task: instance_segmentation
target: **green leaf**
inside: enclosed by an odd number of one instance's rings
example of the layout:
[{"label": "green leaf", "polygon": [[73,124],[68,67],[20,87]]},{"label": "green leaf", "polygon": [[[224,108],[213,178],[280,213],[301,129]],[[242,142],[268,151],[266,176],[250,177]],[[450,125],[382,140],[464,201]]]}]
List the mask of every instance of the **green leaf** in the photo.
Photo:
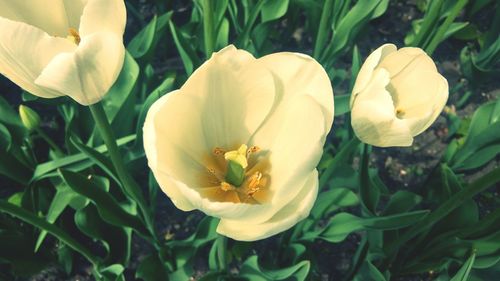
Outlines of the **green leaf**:
[{"label": "green leaf", "polygon": [[310,261],[302,261],[292,266],[285,268],[274,270],[270,270],[264,269],[259,265],[258,261],[258,257],[255,255],[248,258],[243,264],[240,270],[240,277],[244,277],[249,279],[253,281],[284,280],[294,280],[301,281],[305,280],[309,272],[310,268]]},{"label": "green leaf", "polygon": [[365,262],[360,269],[360,270],[353,280],[354,281],[363,281],[367,280],[374,281],[385,281],[387,280],[383,274],[369,261],[366,260]]},{"label": "green leaf", "polygon": [[[67,170],[76,171],[81,171],[92,166],[93,162],[83,153],[71,155],[43,163],[37,165],[31,180],[31,182],[34,182],[44,178],[58,176],[57,169],[63,168]],[[127,144],[135,140],[136,140],[136,135],[130,135],[125,137],[124,137],[117,140],[117,144],[119,147]],[[105,145],[101,145],[93,149],[101,153],[107,152],[107,149]]]},{"label": "green leaf", "polygon": [[92,148],[85,145],[75,138],[71,137],[70,140],[73,145],[80,151],[86,155],[96,164],[108,175],[118,184],[121,185],[121,181],[117,178],[116,172],[113,165],[109,159],[102,154],[96,150]]},{"label": "green leaf", "polygon": [[131,233],[130,229],[125,229],[120,227],[116,227],[109,224],[102,220],[95,205],[89,205],[84,208],[79,210],[75,214],[74,218],[76,226],[84,233],[88,236],[102,243],[107,252],[107,255],[104,262],[108,264],[113,263],[127,264],[130,257],[131,237]]},{"label": "green leaf", "polygon": [[400,214],[381,217],[375,217],[361,218],[348,213],[339,213],[332,218],[326,227],[318,233],[310,233],[305,235],[305,239],[310,239],[318,236],[320,238],[333,243],[337,243],[343,241],[350,233],[364,229],[386,230],[399,229],[409,226],[422,219],[429,211],[424,210],[416,211]]},{"label": "green leaf", "polygon": [[157,254],[152,254],[141,260],[138,266],[135,274],[135,278],[141,279],[145,281],[156,281],[160,280],[165,281],[169,280],[167,272],[165,267]]},{"label": "green leaf", "polygon": [[345,188],[334,188],[334,189],[319,193],[318,197],[313,208],[310,213],[311,217],[315,219],[319,219],[324,216],[328,216],[328,214],[337,210],[340,208],[348,207],[357,205],[359,202],[358,196],[350,190]]},{"label": "green leaf", "polygon": [[93,255],[90,250],[81,244],[70,235],[55,225],[48,222],[40,218],[26,210],[6,202],[0,199],[0,211],[2,211],[18,218],[24,221],[41,229],[46,231],[76,251],[83,255],[88,260],[96,266],[99,262],[98,258]]},{"label": "green leaf", "polygon": [[350,97],[352,97],[348,94],[346,95],[336,95],[334,98],[334,108],[335,116],[339,116],[347,113],[350,112]]},{"label": "green leaf", "polygon": [[128,52],[136,59],[142,58],[145,54],[149,52],[153,44],[156,33],[157,23],[157,16],[155,15],[151,21],[131,40],[127,47]]},{"label": "green leaf", "polygon": [[100,270],[100,272],[105,281],[125,281],[125,279],[123,275],[123,273],[125,269],[122,264],[114,264]]},{"label": "green leaf", "polygon": [[169,24],[170,30],[176,46],[183,63],[185,70],[187,75],[190,75],[193,71],[194,67],[200,65],[199,60],[194,49],[193,49],[192,45],[187,42],[187,40],[181,32],[177,28],[170,19]]},{"label": "green leaf", "polygon": [[289,1],[290,0],[266,0],[260,11],[261,13],[261,22],[265,22],[273,20],[278,19],[285,15],[288,9]]},{"label": "green leaf", "polygon": [[125,211],[111,195],[111,194],[100,188],[88,178],[76,173],[66,170],[58,170],[61,177],[66,183],[71,188],[76,192],[90,199],[97,207],[100,215],[106,222],[119,227],[130,227],[143,236],[148,237],[149,235],[141,220],[137,217]]},{"label": "green leaf", "polygon": [[383,215],[390,215],[409,211],[412,209],[422,201],[422,197],[416,194],[404,190],[402,191],[398,191],[392,195],[384,210]]},{"label": "green leaf", "polygon": [[474,252],[467,260],[462,266],[459,270],[450,280],[451,281],[467,281],[469,277],[472,267],[474,264],[476,253]]},{"label": "green leaf", "polygon": [[344,145],[341,149],[330,162],[325,170],[321,173],[319,181],[320,188],[323,188],[330,179],[334,172],[339,169],[346,164],[350,165],[352,160],[351,159],[352,155],[356,152],[359,147],[360,141],[356,138],[351,139],[346,145]]}]

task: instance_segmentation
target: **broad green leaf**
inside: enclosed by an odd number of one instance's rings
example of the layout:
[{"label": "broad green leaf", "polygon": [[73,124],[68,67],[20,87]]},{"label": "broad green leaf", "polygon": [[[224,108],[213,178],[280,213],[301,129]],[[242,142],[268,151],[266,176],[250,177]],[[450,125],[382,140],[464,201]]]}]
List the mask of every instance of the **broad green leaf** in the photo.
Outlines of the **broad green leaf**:
[{"label": "broad green leaf", "polygon": [[151,254],[140,261],[135,274],[135,278],[141,279],[145,281],[165,281],[169,280],[168,277],[167,270],[157,254]]},{"label": "broad green leaf", "polygon": [[381,217],[375,217],[361,218],[348,213],[340,213],[336,215],[331,219],[326,227],[318,233],[309,233],[305,235],[304,239],[309,239],[317,237],[333,243],[337,243],[343,241],[350,233],[366,229],[385,230],[400,229],[409,226],[422,219],[429,211],[424,210],[416,211],[400,214]]},{"label": "broad green leaf", "polygon": [[313,208],[310,214],[312,218],[318,219],[326,215],[330,212],[335,211],[340,208],[352,206],[359,204],[359,200],[357,195],[349,189],[343,188],[334,188],[334,189],[319,193],[318,197]]},{"label": "broad green leaf", "polygon": [[125,269],[122,264],[114,264],[100,270],[100,272],[105,281],[125,281],[125,279],[123,275],[123,273]]},{"label": "broad green leaf", "polygon": [[467,281],[469,277],[472,267],[474,264],[476,253],[472,253],[472,254],[462,266],[459,270],[450,280],[451,281]]},{"label": "broad green leaf", "polygon": [[88,236],[102,243],[107,252],[104,262],[108,264],[113,263],[127,264],[130,257],[131,237],[131,233],[130,229],[113,226],[107,223],[101,218],[95,205],[89,205],[84,208],[79,210],[75,213],[74,220],[77,227]]},{"label": "broad green leaf", "polygon": [[265,2],[260,11],[261,13],[261,22],[265,22],[273,20],[278,19],[285,15],[288,9],[289,1],[290,0],[265,0]]},{"label": "broad green leaf", "polygon": [[131,214],[124,210],[111,195],[111,194],[103,190],[93,183],[91,177],[90,179],[79,174],[66,170],[58,170],[61,177],[71,189],[80,194],[87,197],[94,202],[98,209],[100,216],[107,222],[118,227],[130,227],[143,236],[148,237],[149,234],[139,217]]},{"label": "broad green leaf", "polygon": [[195,51],[184,36],[178,29],[170,19],[169,23],[170,31],[171,33],[178,51],[181,58],[187,75],[190,75],[193,71],[194,67],[199,65],[199,59],[197,56]]},{"label": "broad green leaf", "polygon": [[70,138],[71,142],[77,149],[83,153],[103,170],[109,176],[118,184],[121,185],[121,181],[118,178],[114,167],[110,160],[105,156],[96,150],[92,148],[85,145],[75,138]]},{"label": "broad green leaf", "polygon": [[365,261],[365,262],[360,269],[360,270],[353,280],[354,281],[368,281],[366,280],[375,281],[385,281],[387,280],[383,274],[369,261]]},{"label": "broad green leaf", "polygon": [[98,258],[93,255],[91,251],[81,244],[69,234],[57,226],[46,221],[38,217],[34,214],[20,207],[13,205],[2,200],[0,200],[0,211],[7,213],[20,219],[28,223],[41,229],[46,231],[57,238],[70,247],[84,256],[88,260],[95,265],[98,263]]},{"label": "broad green leaf", "polygon": [[155,15],[151,21],[133,38],[127,46],[128,51],[135,59],[139,59],[146,55],[150,51],[153,46],[153,42],[155,41],[155,36],[160,36],[157,33],[157,27],[158,17]]},{"label": "broad green leaf", "polygon": [[255,255],[248,258],[243,264],[240,270],[240,277],[244,277],[249,279],[253,281],[284,280],[294,280],[301,281],[305,280],[309,272],[310,266],[310,261],[302,261],[294,265],[287,268],[272,270],[265,269],[260,266],[258,261],[258,257]]},{"label": "broad green leaf", "polygon": [[335,109],[334,107],[335,116],[339,116],[347,113],[350,112],[350,94],[346,94],[348,95],[338,95],[334,97],[334,103]]},{"label": "broad green leaf", "polygon": [[398,191],[392,195],[384,210],[383,215],[390,215],[409,211],[412,209],[422,201],[422,197],[416,194],[407,191],[401,190],[403,191]]},{"label": "broad green leaf", "polygon": [[[34,182],[44,178],[58,176],[57,169],[63,168],[67,170],[76,171],[80,171],[90,167],[94,164],[84,153],[80,153],[72,155],[39,164],[37,166],[32,177],[31,182]],[[125,137],[124,137],[117,140],[117,144],[119,147],[127,144],[135,140],[136,140],[136,135],[130,135]],[[98,152],[103,153],[108,151],[105,145],[100,145],[100,146],[93,148]]]}]

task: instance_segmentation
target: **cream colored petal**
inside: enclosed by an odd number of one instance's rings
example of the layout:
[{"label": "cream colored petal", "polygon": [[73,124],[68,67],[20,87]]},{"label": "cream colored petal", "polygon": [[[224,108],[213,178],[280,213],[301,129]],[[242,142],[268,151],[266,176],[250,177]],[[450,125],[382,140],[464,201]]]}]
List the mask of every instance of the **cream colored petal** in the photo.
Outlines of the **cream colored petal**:
[{"label": "cream colored petal", "polygon": [[403,121],[397,118],[393,102],[390,93],[385,89],[389,82],[389,73],[384,69],[377,69],[374,73],[372,79],[365,89],[355,98],[351,111],[351,124],[356,135],[359,139],[365,143],[380,147],[399,146],[408,146],[412,144],[413,138],[407,124]]},{"label": "cream colored petal", "polygon": [[121,70],[124,61],[125,51],[121,37],[109,32],[101,32],[83,38],[80,44],[74,53],[62,53],[56,56],[47,66],[36,80],[36,84],[62,93],[69,96],[82,105],[88,105],[93,104],[101,100],[116,80]]},{"label": "cream colored petal", "polygon": [[121,37],[124,33],[126,21],[126,10],[124,0],[88,0],[83,12],[80,22],[80,26],[79,31],[81,36],[84,37],[97,32],[109,32],[117,34]]},{"label": "cream colored petal", "polygon": [[294,199],[275,214],[269,220],[262,223],[249,223],[248,221],[240,220],[221,219],[217,228],[217,232],[233,239],[241,241],[253,241],[263,239],[284,231],[294,226],[295,224],[308,216],[317,196],[318,190],[318,175],[317,170],[313,170],[307,178],[306,183],[301,187],[300,192]]},{"label": "cream colored petal", "polygon": [[229,46],[214,55],[193,73],[181,89],[184,94],[198,97],[203,103],[200,112],[192,112],[199,116],[208,146],[212,148],[219,147],[229,150],[237,149],[242,144],[246,143],[251,135],[261,124],[268,114],[273,104],[275,91],[273,78],[270,72],[256,61],[247,51],[238,50],[233,46]]},{"label": "cream colored petal", "polygon": [[371,53],[367,58],[363,64],[358,74],[352,91],[350,103],[352,109],[353,101],[357,94],[364,90],[365,88],[371,80],[374,71],[381,61],[390,54],[396,52],[397,48],[394,44],[384,44]]},{"label": "cream colored petal", "polygon": [[435,101],[442,101],[443,98],[435,99],[441,95],[443,84],[443,78],[436,70],[434,63],[428,56],[420,55],[415,59],[406,67],[396,75],[391,78],[391,82],[388,88],[392,95],[395,106],[404,112],[404,118],[415,118],[421,116],[425,116],[429,110],[433,110]]},{"label": "cream colored petal", "polygon": [[[50,1],[50,3],[46,0],[15,1],[11,0],[0,0],[0,17],[2,17],[16,21],[23,22],[35,26],[52,35],[65,36],[67,33],[69,25],[66,15],[63,1],[58,0],[56,1]],[[49,4],[51,8],[47,8]]]},{"label": "cream colored petal", "polygon": [[[269,219],[297,196],[301,188],[311,171],[313,171],[318,163],[322,154],[322,150],[328,130],[324,128],[325,118],[321,106],[311,95],[298,95],[288,103],[286,113],[279,127],[268,127],[266,123],[254,137],[252,145],[260,145],[264,152],[268,149],[271,168],[269,173],[270,179],[270,184],[269,188],[272,195],[270,202],[255,212],[252,221],[257,222],[262,222]],[[262,146],[263,142],[267,146]]]},{"label": "cream colored petal", "polygon": [[65,39],[50,36],[38,28],[22,23],[10,20],[4,18],[0,18],[0,72],[15,83],[25,90],[35,95],[46,98],[53,98],[64,94],[58,91],[45,88],[35,84],[35,80],[40,74],[46,66],[58,53],[65,52],[71,52],[76,49],[76,45]]},{"label": "cream colored petal", "polygon": [[[332,126],[334,113],[333,91],[330,80],[326,72],[320,64],[310,56],[298,53],[283,52],[271,54],[258,59],[259,63],[264,64],[276,76],[277,92],[276,102],[273,115],[278,116],[281,110],[288,101],[299,95],[310,95],[322,107],[325,114],[325,125],[328,129]],[[277,116],[275,122],[280,122],[281,118]]]},{"label": "cream colored petal", "polygon": [[413,47],[407,47],[399,49],[395,52],[388,54],[380,63],[378,67],[383,68],[389,71],[391,78],[393,77],[402,71],[407,67],[411,65],[417,60],[421,60],[420,64],[421,63],[425,63],[426,71],[437,71],[434,62],[427,55],[422,49]]},{"label": "cream colored petal", "polygon": [[[431,126],[437,118],[443,109],[446,104],[448,97],[448,84],[447,80],[438,73],[436,73],[433,82],[429,81],[427,83],[434,83],[436,87],[434,91],[435,94],[432,99],[428,104],[417,104],[413,107],[408,108],[409,112],[409,116],[419,116],[412,119],[404,120],[408,123],[413,122],[417,123],[408,125],[411,129],[413,136],[419,135],[421,133]],[[417,115],[417,112],[420,112],[420,115]],[[418,121],[413,119],[419,119]]]}]

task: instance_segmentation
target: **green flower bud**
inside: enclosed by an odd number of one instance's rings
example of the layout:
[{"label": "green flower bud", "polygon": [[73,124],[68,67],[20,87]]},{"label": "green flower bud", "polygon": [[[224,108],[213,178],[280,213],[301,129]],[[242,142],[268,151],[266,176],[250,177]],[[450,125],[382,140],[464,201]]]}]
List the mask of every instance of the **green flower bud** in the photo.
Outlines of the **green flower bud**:
[{"label": "green flower bud", "polygon": [[41,122],[40,117],[35,111],[28,107],[24,105],[20,105],[19,108],[19,114],[22,122],[25,127],[30,131],[32,131],[39,127]]}]

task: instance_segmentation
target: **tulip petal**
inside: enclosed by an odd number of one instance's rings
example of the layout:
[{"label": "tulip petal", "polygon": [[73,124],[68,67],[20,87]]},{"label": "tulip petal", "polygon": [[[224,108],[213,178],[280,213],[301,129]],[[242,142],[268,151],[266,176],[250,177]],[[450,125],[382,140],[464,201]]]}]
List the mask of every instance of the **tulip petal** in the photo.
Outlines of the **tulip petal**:
[{"label": "tulip petal", "polygon": [[77,47],[68,40],[51,36],[37,28],[21,22],[14,21],[0,17],[0,62],[0,72],[22,88],[35,95],[46,98],[52,98],[64,95],[64,94],[54,89],[48,89],[34,84],[35,79],[38,77],[44,68],[58,53],[65,52],[71,52]]},{"label": "tulip petal", "polygon": [[126,22],[126,10],[124,0],[89,0],[85,6],[81,19],[79,31],[81,38],[97,32],[102,32],[104,31],[114,33],[121,37],[124,33]]},{"label": "tulip petal", "polygon": [[[298,95],[311,95],[323,109],[325,120],[325,127],[330,128],[333,122],[334,109],[332,85],[326,72],[318,62],[309,56],[298,53],[283,52],[268,55],[258,59],[259,63],[264,64],[267,68],[271,70],[279,84],[277,88],[277,104],[274,110],[275,112],[273,115],[277,116],[281,106],[293,98]],[[278,123],[281,118],[274,118]]]},{"label": "tulip petal", "polygon": [[268,220],[262,223],[250,223],[244,220],[237,220],[221,219],[217,228],[217,232],[233,239],[241,241],[252,241],[266,238],[286,230],[290,228],[300,221],[308,216],[314,204],[318,191],[318,174],[317,170],[313,170],[309,175],[306,182],[300,189],[300,193],[290,202],[275,214]]},{"label": "tulip petal", "polygon": [[406,47],[398,50],[387,55],[381,62],[378,67],[386,69],[390,74],[391,78],[397,75],[406,68],[414,64],[414,62],[419,61],[420,64],[425,63],[425,65],[420,68],[425,68],[425,71],[433,72],[437,72],[436,66],[432,60],[427,55],[422,49],[413,47]]},{"label": "tulip petal", "polygon": [[381,147],[398,146],[407,146],[411,145],[413,141],[413,137],[407,123],[396,117],[393,101],[390,94],[386,88],[390,81],[389,72],[384,69],[378,69],[374,71],[372,79],[365,89],[356,96],[355,101],[355,106],[352,107],[351,114],[351,124],[355,133],[360,140],[366,143]]},{"label": "tulip petal", "polygon": [[69,96],[82,105],[89,105],[100,101],[116,80],[120,72],[124,61],[125,51],[121,37],[109,32],[101,32],[83,38],[75,52],[71,53],[60,53],[50,62],[35,81],[36,84],[62,93]]},{"label": "tulip petal", "polygon": [[250,53],[237,49],[231,45],[216,53],[212,57],[193,73],[181,89],[184,94],[198,97],[202,103],[201,112],[192,112],[199,117],[199,122],[203,123],[204,134],[208,146],[212,148],[221,147],[227,150],[233,150],[246,143],[253,132],[258,128],[269,113],[275,97],[275,92],[273,76],[268,70],[257,62]]},{"label": "tulip petal", "polygon": [[271,202],[264,204],[263,208],[256,211],[252,220],[258,222],[262,222],[267,220],[279,211],[299,194],[304,181],[309,173],[314,170],[319,161],[322,154],[322,150],[329,128],[325,129],[324,124],[325,114],[322,109],[322,107],[311,95],[298,95],[286,104],[286,113],[281,120],[281,124],[277,127],[266,124],[257,132],[253,139],[253,144],[260,145],[264,143],[267,145],[261,147],[269,150],[271,167],[270,176],[270,189],[272,196]]},{"label": "tulip petal", "polygon": [[[2,17],[16,21],[25,23],[39,28],[53,36],[66,37],[69,27],[78,29],[81,15],[86,1],[84,0],[61,0],[51,1],[48,4],[46,0],[17,1],[7,0],[0,0],[0,17]],[[50,4],[50,8],[46,7]]]},{"label": "tulip petal", "polygon": [[374,71],[381,61],[390,54],[396,52],[397,48],[394,44],[384,44],[371,53],[363,64],[357,75],[355,84],[353,88],[350,103],[352,109],[354,98],[367,87],[371,80]]}]

